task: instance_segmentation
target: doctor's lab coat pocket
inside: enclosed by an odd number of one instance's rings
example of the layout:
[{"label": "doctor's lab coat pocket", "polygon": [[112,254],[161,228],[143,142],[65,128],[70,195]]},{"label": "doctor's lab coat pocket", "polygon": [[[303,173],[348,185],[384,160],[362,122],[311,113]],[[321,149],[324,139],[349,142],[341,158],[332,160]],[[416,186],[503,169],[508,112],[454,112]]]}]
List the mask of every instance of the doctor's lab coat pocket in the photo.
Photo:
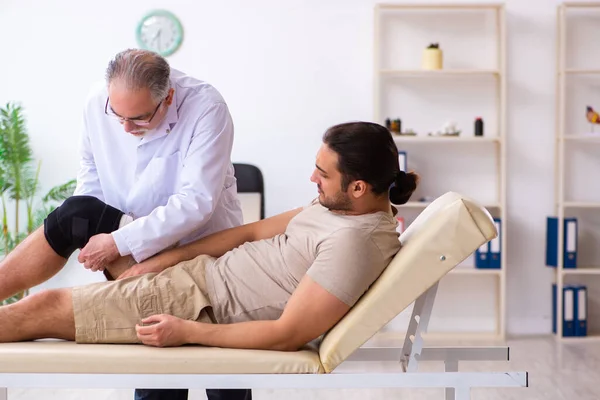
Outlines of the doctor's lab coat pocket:
[{"label": "doctor's lab coat pocket", "polygon": [[179,178],[181,166],[180,155],[180,151],[164,157],[156,157],[151,160],[147,167],[147,174],[150,181],[150,189],[152,196],[152,202],[157,206],[166,204],[170,196],[178,191],[179,187]]}]

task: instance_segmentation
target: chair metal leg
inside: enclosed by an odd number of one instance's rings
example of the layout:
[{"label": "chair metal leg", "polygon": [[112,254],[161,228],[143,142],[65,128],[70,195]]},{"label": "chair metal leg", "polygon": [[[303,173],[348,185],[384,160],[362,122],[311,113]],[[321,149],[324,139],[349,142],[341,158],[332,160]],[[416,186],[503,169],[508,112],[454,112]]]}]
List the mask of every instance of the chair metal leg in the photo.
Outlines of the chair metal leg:
[{"label": "chair metal leg", "polygon": [[418,358],[421,354],[423,347],[423,339],[422,334],[427,332],[429,322],[438,288],[438,283],[436,283],[419,297],[415,302],[410,322],[403,345],[401,362],[406,372],[416,372],[418,368]]},{"label": "chair metal leg", "polygon": [[[458,360],[445,360],[444,363],[446,372],[457,372],[458,370]],[[459,397],[455,397],[458,395],[458,391],[454,388],[446,388],[445,391],[445,400],[455,400],[461,398]]]},{"label": "chair metal leg", "polygon": [[471,388],[467,387],[462,387],[458,388],[454,388],[454,398],[451,400],[470,400],[470,394]]}]

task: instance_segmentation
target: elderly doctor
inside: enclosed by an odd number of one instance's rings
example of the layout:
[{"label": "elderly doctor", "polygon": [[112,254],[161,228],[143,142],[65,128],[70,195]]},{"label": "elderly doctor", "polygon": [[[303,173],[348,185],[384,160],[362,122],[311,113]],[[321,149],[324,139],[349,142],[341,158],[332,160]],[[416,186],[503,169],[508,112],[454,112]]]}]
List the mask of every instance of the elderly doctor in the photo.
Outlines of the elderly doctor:
[{"label": "elderly doctor", "polygon": [[170,68],[166,60],[157,54],[142,50],[127,50],[120,53],[110,62],[106,71],[106,81],[93,91],[89,97],[84,112],[84,126],[81,142],[81,163],[75,195],[91,195],[124,212],[128,215],[121,228],[109,234],[99,234],[92,237],[80,253],[79,261],[92,270],[99,270],[120,256],[130,255],[139,263],[167,248],[188,242],[214,232],[240,225],[242,218],[233,167],[230,160],[234,127],[227,105],[217,90],[210,85]]},{"label": "elderly doctor", "polygon": [[[89,96],[84,112],[84,127],[81,139],[81,163],[75,195],[90,195],[125,213],[116,230],[92,236],[80,252],[77,260],[93,271],[103,270],[106,265],[121,256],[130,256],[131,264],[140,262],[164,250],[243,223],[234,171],[230,158],[234,134],[233,122],[224,99],[214,87],[171,68],[162,56],[143,50],[126,50],[116,55],[106,69],[106,82],[101,83]],[[137,400],[187,399],[187,389],[155,390],[137,389],[135,395]],[[251,390],[225,390],[213,389],[206,392],[210,400],[251,399]]]}]

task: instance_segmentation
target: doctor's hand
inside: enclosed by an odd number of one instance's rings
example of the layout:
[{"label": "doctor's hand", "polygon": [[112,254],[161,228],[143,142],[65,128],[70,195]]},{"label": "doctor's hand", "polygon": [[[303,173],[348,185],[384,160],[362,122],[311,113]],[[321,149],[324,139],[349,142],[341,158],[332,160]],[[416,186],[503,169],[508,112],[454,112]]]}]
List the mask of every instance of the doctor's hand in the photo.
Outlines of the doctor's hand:
[{"label": "doctor's hand", "polygon": [[84,264],[84,267],[93,271],[103,271],[106,265],[116,260],[121,255],[111,234],[99,234],[91,237],[85,247],[81,251],[78,257],[78,261]]},{"label": "doctor's hand", "polygon": [[136,330],[138,338],[146,345],[158,347],[162,347],[179,346],[187,343],[185,335],[187,325],[195,322],[164,314],[160,314],[146,318],[141,321],[146,326],[136,325]]}]

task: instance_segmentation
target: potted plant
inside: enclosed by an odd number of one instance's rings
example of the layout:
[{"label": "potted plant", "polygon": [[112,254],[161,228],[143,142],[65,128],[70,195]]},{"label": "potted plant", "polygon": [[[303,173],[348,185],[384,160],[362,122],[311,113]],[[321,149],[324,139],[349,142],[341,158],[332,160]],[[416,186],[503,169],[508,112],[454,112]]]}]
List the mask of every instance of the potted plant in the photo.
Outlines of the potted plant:
[{"label": "potted plant", "polygon": [[[6,255],[11,251],[28,235],[43,224],[44,218],[65,199],[73,194],[76,183],[74,179],[50,189],[48,193],[40,199],[36,198],[39,188],[39,174],[41,166],[41,161],[36,162],[33,156],[22,107],[14,103],[9,103],[4,107],[0,108],[0,199],[2,207],[2,230],[0,248],[0,255]],[[1,303],[8,304],[19,300],[27,295],[26,291],[17,294]],[[14,224],[9,225],[7,207],[14,207]],[[19,219],[25,206],[26,220]]]}]

